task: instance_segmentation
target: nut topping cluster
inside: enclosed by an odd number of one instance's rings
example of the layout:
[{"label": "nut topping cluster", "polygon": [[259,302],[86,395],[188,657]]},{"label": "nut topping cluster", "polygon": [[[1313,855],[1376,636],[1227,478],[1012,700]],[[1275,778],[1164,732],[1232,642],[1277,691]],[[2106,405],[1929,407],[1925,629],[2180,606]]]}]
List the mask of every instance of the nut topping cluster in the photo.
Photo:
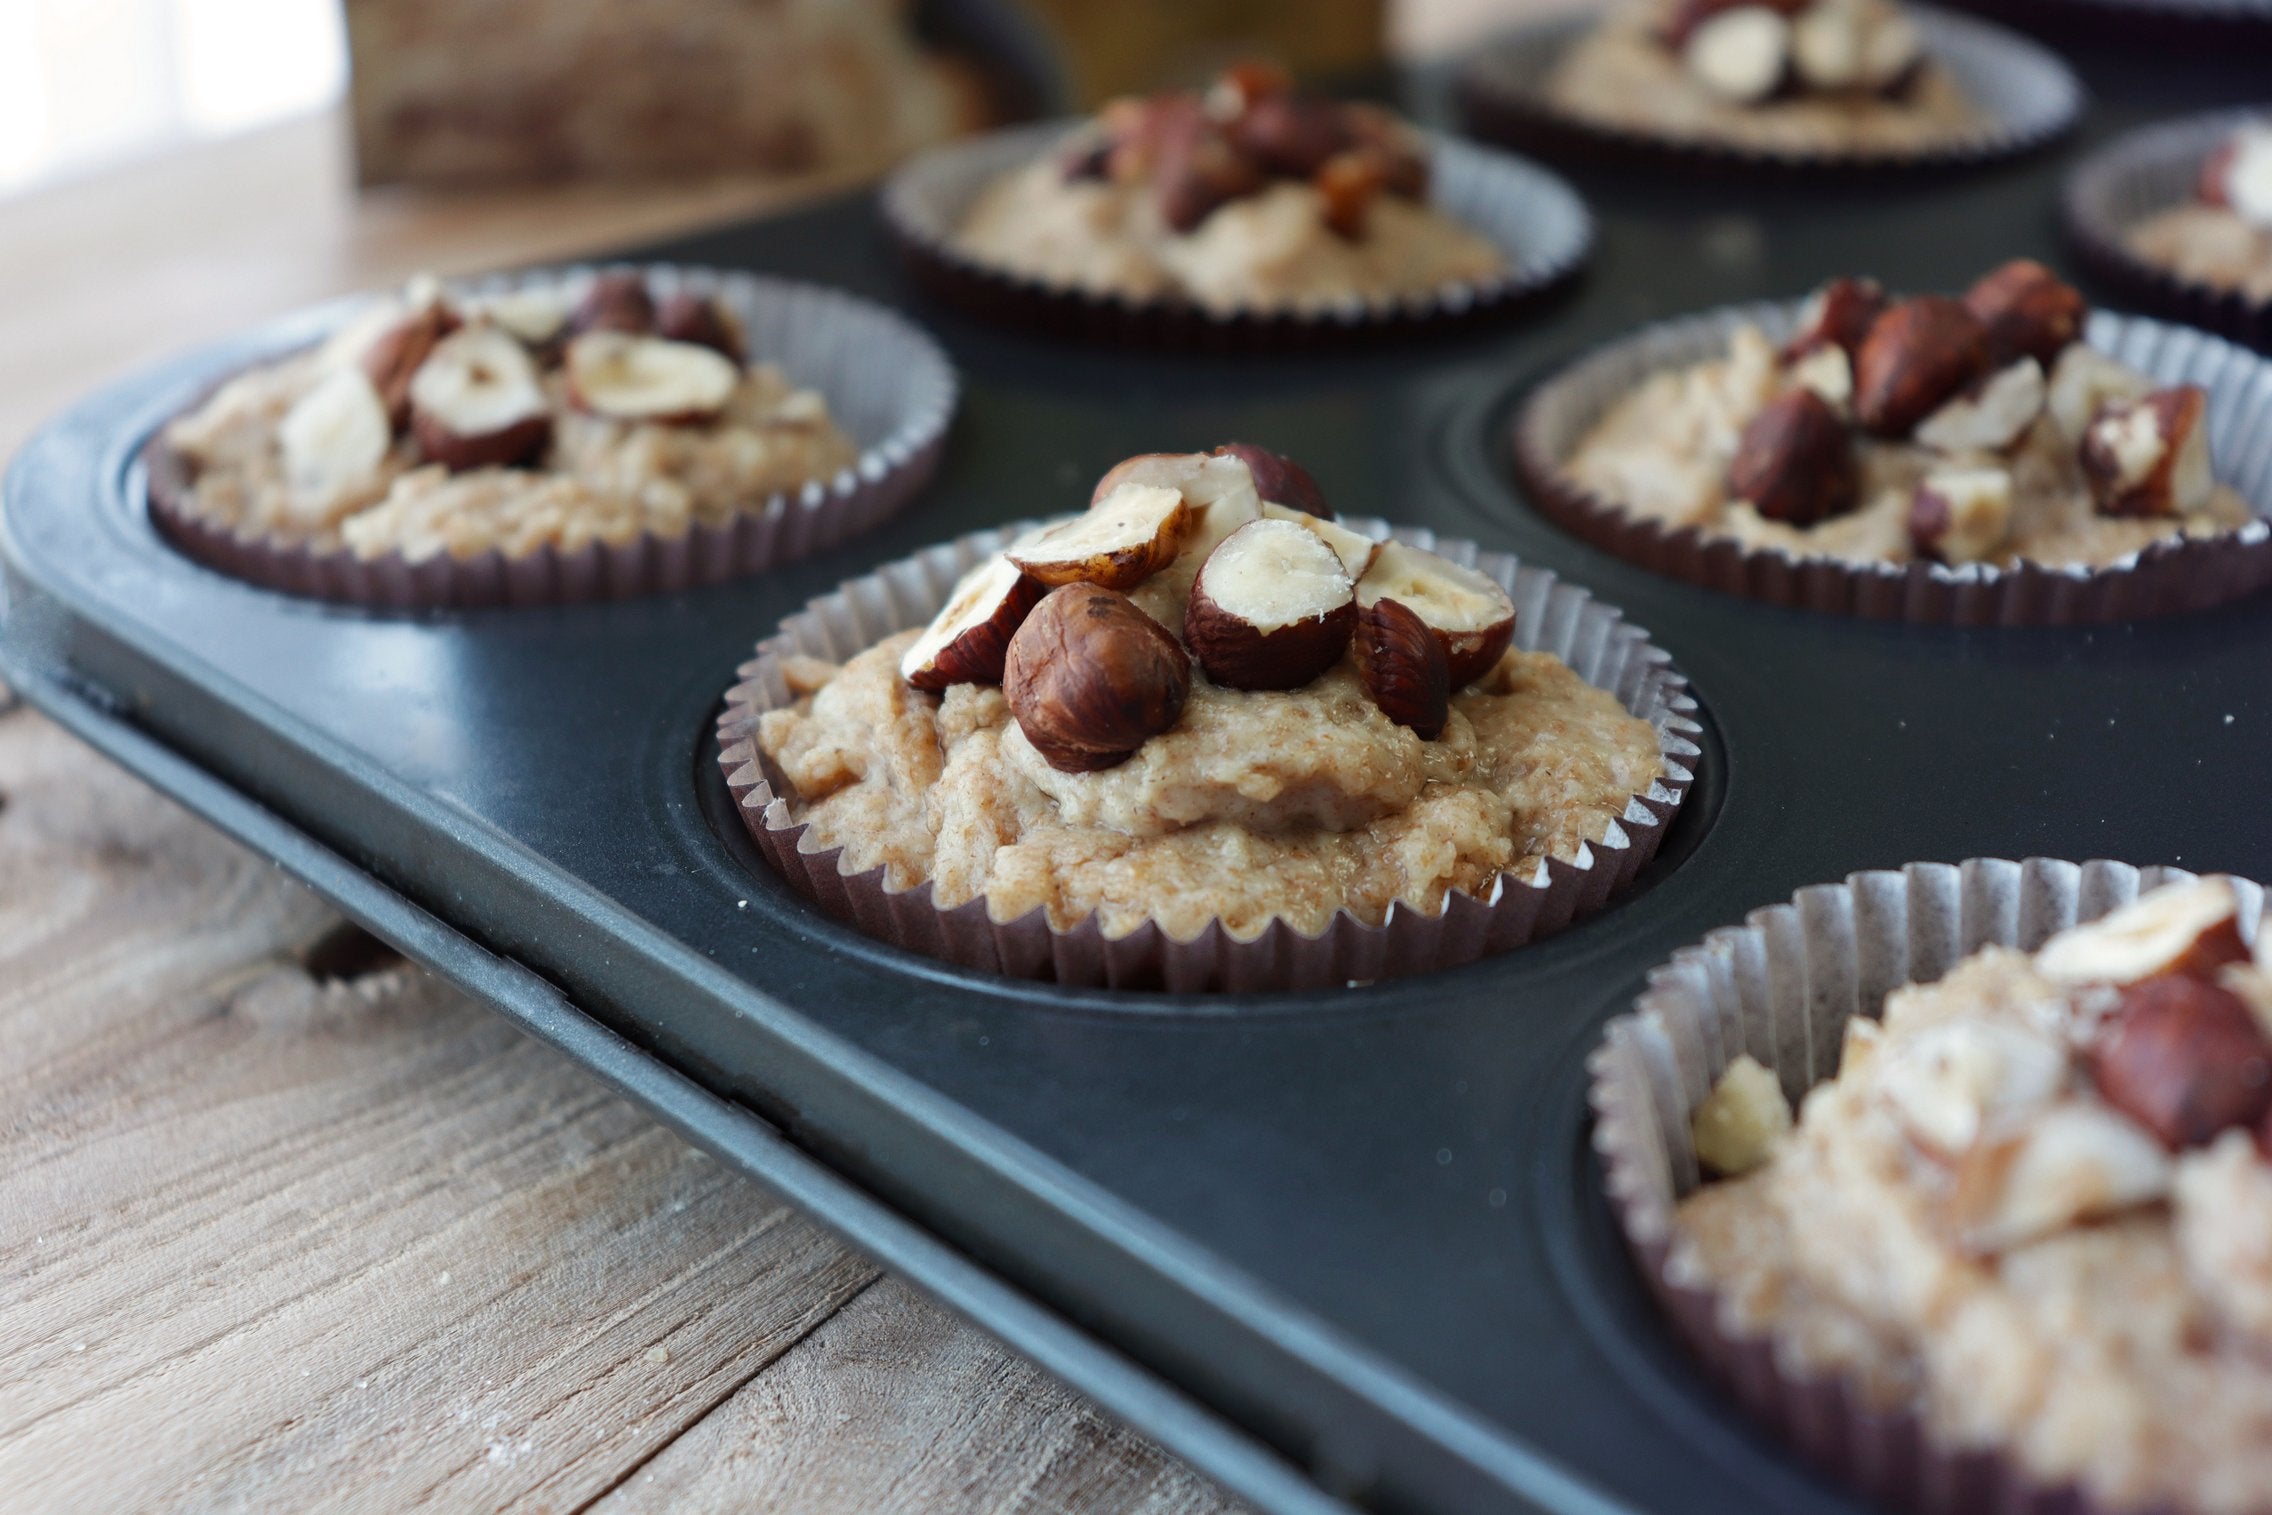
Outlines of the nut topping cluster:
[{"label": "nut topping cluster", "polygon": [[327,374],[285,415],[279,434],[285,470],[297,494],[317,501],[335,498],[374,474],[398,438],[407,434],[421,460],[455,471],[536,466],[550,446],[554,427],[546,376],[558,372],[570,404],[590,414],[626,422],[699,425],[721,415],[742,378],[743,341],[732,315],[714,300],[682,291],[658,303],[639,273],[619,270],[596,277],[573,309],[553,292],[533,289],[456,302],[431,280],[416,281],[400,300],[343,330],[326,345]]},{"label": "nut topping cluster", "polygon": [[1688,75],[1716,97],[1743,106],[1798,94],[1897,97],[1908,91],[1923,64],[1923,45],[1917,30],[1897,6],[1882,0],[1679,0],[1658,33],[1663,44],[1679,56]]},{"label": "nut topping cluster", "polygon": [[2236,1130],[2247,1134],[2261,1157],[2272,1153],[2272,963],[2243,939],[2239,897],[2230,879],[2211,877],[2156,890],[2098,920],[2058,933],[2033,955],[2033,973],[2057,987],[2053,998],[1994,1016],[1944,1012],[1895,1039],[1873,1020],[1851,1021],[1839,1078],[1863,1077],[1867,1096],[1889,1115],[1916,1159],[1920,1186],[1939,1197],[1947,1233],[1964,1251],[1992,1256],[2074,1225],[2160,1202],[2170,1194],[2180,1159]]},{"label": "nut topping cluster", "polygon": [[1164,221],[1176,232],[1191,233],[1224,204],[1259,192],[1274,180],[1308,181],[1319,191],[1326,226],[1353,241],[1365,235],[1369,207],[1383,194],[1416,200],[1426,197],[1428,163],[1413,135],[1378,108],[1297,96],[1282,69],[1251,61],[1225,70],[1204,93],[1171,93],[1109,102],[1093,127],[1066,149],[1060,164],[1066,177],[1148,185]]},{"label": "nut topping cluster", "polygon": [[2181,516],[2209,508],[2213,492],[2203,390],[2189,385],[2157,390],[2148,378],[2082,344],[2088,308],[2080,293],[2038,262],[2019,258],[1986,274],[1959,299],[1929,294],[1895,300],[1872,279],[1844,278],[1829,281],[1803,305],[1780,358],[1785,388],[1744,426],[1726,474],[1727,495],[1772,520],[1803,527],[1846,513],[1861,503],[1858,445],[1864,436],[1918,447],[1936,460],[1912,492],[1907,517],[1909,536],[1918,555],[1950,564],[1993,559],[2005,544],[2013,512],[2012,454],[2043,424],[2070,450],[2096,510],[2106,516]]},{"label": "nut topping cluster", "polygon": [[[936,692],[958,683],[1000,683],[1013,718],[1035,751],[1060,772],[1085,772],[1115,766],[1179,721],[1195,666],[1214,686],[1276,692],[1304,687],[1349,656],[1363,688],[1389,719],[1432,741],[1448,723],[1451,694],[1491,673],[1512,644],[1515,606],[1497,580],[1407,544],[1377,541],[1336,523],[1316,481],[1299,464],[1266,449],[1234,442],[1204,454],[1147,454],[1124,460],[1101,478],[1086,514],[1029,533],[967,575],[901,659],[900,674],[911,686]],[[1148,580],[1171,570],[1190,577],[1181,628],[1164,627],[1128,596]]]}]

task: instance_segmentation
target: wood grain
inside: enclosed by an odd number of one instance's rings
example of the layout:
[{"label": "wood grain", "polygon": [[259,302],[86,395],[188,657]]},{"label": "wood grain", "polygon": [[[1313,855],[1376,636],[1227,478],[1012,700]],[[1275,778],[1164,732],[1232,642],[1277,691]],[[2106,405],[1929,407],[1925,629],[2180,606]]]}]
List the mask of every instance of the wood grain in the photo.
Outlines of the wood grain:
[{"label": "wood grain", "polygon": [[24,710],[0,716],[0,1487],[10,1508],[70,1510],[639,1508],[1218,1511],[1229,1507],[1210,1487],[896,1283],[873,1289],[874,1268],[478,1007],[383,952],[359,951],[320,902]]},{"label": "wood grain", "polygon": [[[1209,1486],[1030,1367],[1001,1353],[973,1332],[937,1330],[936,1316],[906,1284],[887,1278],[864,1293],[715,1413],[671,1445],[596,1508],[596,1515],[696,1514],[754,1509],[855,1509],[893,1515],[941,1511],[1109,1510],[1170,1515],[1225,1507]],[[924,1415],[910,1421],[906,1385],[911,1379],[928,1385]]]}]

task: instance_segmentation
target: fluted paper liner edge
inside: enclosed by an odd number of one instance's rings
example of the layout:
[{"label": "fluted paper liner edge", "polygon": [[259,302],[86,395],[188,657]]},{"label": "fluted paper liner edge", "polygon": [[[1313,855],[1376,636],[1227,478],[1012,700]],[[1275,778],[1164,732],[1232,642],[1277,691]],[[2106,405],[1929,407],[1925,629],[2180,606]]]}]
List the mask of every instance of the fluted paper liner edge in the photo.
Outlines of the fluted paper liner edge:
[{"label": "fluted paper liner edge", "polygon": [[[1605,1191],[1639,1271],[1679,1336],[1725,1390],[1816,1467],[1892,1507],[1954,1515],[2115,1515],[2074,1485],[2041,1483],[2003,1448],[1962,1448],[1937,1441],[1910,1407],[1872,1405],[1857,1386],[1839,1375],[1808,1372],[1787,1360],[1772,1338],[1730,1328],[1717,1292],[1668,1277],[1675,1208],[1702,1180],[1689,1129],[1693,1113],[1730,1062],[1746,1053],[1774,1071],[1795,1108],[1809,1089],[1836,1073],[1845,1024],[1853,1015],[1879,1016],[1886,994],[1909,983],[1934,982],[1970,953],[1990,944],[2032,950],[2060,929],[2101,916],[2153,888],[2195,876],[2171,867],[2032,859],[1983,859],[1862,872],[1751,913],[1743,925],[1716,930],[1651,972],[1633,1011],[1611,1022],[1588,1064],[1594,1147],[1602,1158]],[[2263,887],[2239,880],[2245,930],[2252,935],[2263,911]]]},{"label": "fluted paper liner edge", "polygon": [[1081,122],[1062,119],[999,131],[932,149],[897,170],[881,193],[882,214],[916,277],[940,297],[989,317],[1088,339],[1187,349],[1265,350],[1403,333],[1510,311],[1575,274],[1589,253],[1595,228],[1585,204],[1561,178],[1524,158],[1438,134],[1427,134],[1432,176],[1430,203],[1497,245],[1508,263],[1501,275],[1373,304],[1310,310],[1259,309],[1217,314],[1182,300],[1082,290],[991,265],[961,250],[953,236],[985,186],[1048,153]]},{"label": "fluted paper liner edge", "polygon": [[2259,519],[2216,536],[2172,538],[2106,568],[2059,567],[2027,562],[2012,565],[1860,564],[1744,544],[1720,533],[1648,519],[1584,487],[1563,470],[1580,439],[1609,406],[1653,373],[1723,356],[1734,330],[1755,323],[1777,342],[1793,327],[1800,300],[1726,307],[1649,326],[1582,358],[1548,380],[1522,402],[1513,425],[1512,452],[1517,477],[1541,511],[1572,533],[1626,560],[1673,578],[1776,605],[1871,618],[1954,625],[2043,626],[2097,624],[2211,608],[2272,585],[2272,407],[2272,362],[2211,334],[2146,318],[2094,310],[2085,331],[2090,345],[2168,384],[2197,383],[2207,389],[2214,472],[2246,500]]},{"label": "fluted paper liner edge", "polygon": [[752,736],[761,713],[791,702],[781,662],[800,653],[838,662],[935,614],[960,576],[1034,523],[1018,523],[945,543],[847,583],[788,619],[742,669],[718,723],[719,759],[741,820],[762,853],[792,886],[836,917],[895,945],[972,968],[1087,987],[1238,991],[1334,987],[1459,965],[1535,940],[1605,906],[1654,857],[1701,758],[1694,704],[1668,656],[1617,610],[1547,570],[1418,528],[1390,529],[1384,521],[1346,520],[1350,528],[1413,543],[1489,573],[1509,589],[1517,607],[1515,647],[1552,652],[1657,730],[1661,759],[1659,777],[1571,859],[1549,858],[1533,876],[1499,875],[1486,899],[1455,890],[1436,915],[1395,906],[1382,925],[1367,925],[1343,911],[1315,938],[1275,920],[1253,941],[1238,941],[1217,921],[1192,941],[1177,941],[1151,922],[1122,937],[1107,937],[1093,915],[1067,930],[1054,929],[1040,909],[1007,923],[992,921],[983,897],[946,910],[933,905],[931,884],[890,891],[882,867],[851,875],[840,872],[841,847],[807,849],[808,826],[794,821],[764,769]]},{"label": "fluted paper liner edge", "polygon": [[904,318],[871,302],[816,285],[686,265],[558,266],[447,284],[460,297],[559,284],[571,289],[597,273],[632,267],[646,276],[659,298],[684,289],[713,295],[725,302],[745,326],[751,360],[778,364],[793,384],[821,392],[833,419],[860,448],[854,464],[836,475],[750,503],[722,524],[695,524],[681,536],[644,533],[622,542],[597,541],[569,551],[550,544],[516,557],[494,549],[463,559],[444,553],[414,561],[395,551],[366,560],[343,548],[325,551],[231,530],[184,508],[179,494],[188,480],[181,460],[155,432],[143,450],[151,518],[163,538],[185,555],[231,577],[302,597],[394,610],[562,604],[678,590],[758,573],[831,548],[880,525],[910,502],[936,470],[959,395],[957,375],[938,344]]},{"label": "fluted paper liner edge", "polygon": [[2145,218],[2193,199],[2203,159],[2233,129],[2249,121],[2267,119],[2268,107],[2221,111],[2159,123],[2128,133],[2099,149],[2069,172],[2061,197],[2064,229],[2080,258],[2091,271],[2141,306],[2272,352],[2272,298],[2252,299],[2240,290],[2217,287],[2150,262],[2128,247],[2127,234]]},{"label": "fluted paper liner edge", "polygon": [[1630,160],[1666,168],[1770,176],[1953,171],[2022,155],[2047,146],[2075,126],[2085,103],[2084,91],[2070,69],[2051,51],[2005,27],[1928,6],[1909,5],[1930,54],[1940,60],[1990,119],[1975,132],[1916,149],[1813,149],[1755,146],[1625,127],[1568,112],[1547,95],[1547,78],[1570,46],[1598,21],[1598,13],[1541,20],[1483,47],[1460,74],[1457,87],[1463,118],[1479,137],[1534,148],[1550,156]]}]

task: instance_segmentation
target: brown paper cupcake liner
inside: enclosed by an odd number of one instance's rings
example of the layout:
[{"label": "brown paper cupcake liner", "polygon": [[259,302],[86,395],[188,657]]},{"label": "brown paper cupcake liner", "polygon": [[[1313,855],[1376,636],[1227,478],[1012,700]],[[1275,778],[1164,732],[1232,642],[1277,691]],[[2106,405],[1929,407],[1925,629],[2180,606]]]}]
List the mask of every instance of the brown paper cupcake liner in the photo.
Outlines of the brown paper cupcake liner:
[{"label": "brown paper cupcake liner", "polygon": [[1737,175],[1818,177],[1846,173],[1944,172],[2013,158],[2049,145],[2073,127],[2086,100],[2081,84],[2057,55],[2002,27],[1928,6],[1908,5],[1930,55],[1944,65],[1989,119],[1973,132],[1912,150],[1768,147],[1662,134],[1637,127],[1622,127],[1571,113],[1553,101],[1547,83],[1569,48],[1600,21],[1596,13],[1542,20],[1489,45],[1460,72],[1457,89],[1463,119],[1474,134],[1562,159],[1617,162],[1660,169]]},{"label": "brown paper cupcake liner", "polygon": [[[1736,1331],[1716,1292],[1668,1275],[1676,1206],[1702,1182],[1689,1130],[1693,1113],[1730,1062],[1746,1053],[1774,1071],[1795,1108],[1811,1087],[1835,1074],[1846,1020],[1855,1015],[1877,1016],[1892,989],[1938,979],[1969,953],[1992,943],[2032,950],[2060,929],[2100,916],[2153,888],[2193,876],[2181,870],[2116,863],[1978,859],[1858,873],[1750,914],[1745,925],[1718,930],[1652,972],[1633,1012],[1612,1022],[1589,1063],[1595,1147],[1603,1159],[1606,1192],[1637,1265],[1682,1339],[1732,1397],[1818,1468],[1891,1507],[1956,1515],[2116,1515],[2072,1483],[2046,1484],[2001,1449],[1961,1448],[1938,1441],[1911,1408],[1873,1406],[1856,1383],[1796,1365],[1767,1337]],[[2253,932],[2263,910],[2263,887],[2241,881],[2244,928]]]},{"label": "brown paper cupcake liner", "polygon": [[1730,307],[1654,325],[1580,360],[1529,395],[1513,423],[1513,464],[1528,494],[1547,517],[1594,545],[1666,576],[1781,606],[1931,624],[2033,626],[2097,624],[2198,610],[2227,603],[2272,584],[2272,477],[2272,362],[2211,335],[2145,318],[2094,311],[2084,334],[2092,346],[2168,384],[2193,383],[2207,388],[2215,473],[2246,500],[2259,519],[2215,536],[2171,539],[2107,567],[1912,563],[1863,564],[1743,544],[1725,535],[1645,518],[1582,486],[1562,466],[1607,407],[1653,373],[1721,356],[1738,326],[1755,323],[1778,342],[1790,330],[1801,301]]},{"label": "brown paper cupcake liner", "polygon": [[1497,245],[1508,265],[1499,276],[1375,303],[1300,310],[1254,310],[1220,315],[1178,298],[1147,298],[1084,290],[993,266],[964,253],[952,238],[980,193],[999,177],[1045,156],[1082,122],[1062,119],[995,132],[933,149],[898,169],[882,191],[881,210],[914,277],[934,295],[982,316],[1070,337],[1181,349],[1264,352],[1402,335],[1508,314],[1550,291],[1579,270],[1591,247],[1594,223],[1582,200],[1562,179],[1523,159],[1430,133],[1431,203]]},{"label": "brown paper cupcake liner", "polygon": [[720,761],[742,822],[770,863],[801,893],[873,937],[970,968],[1067,984],[1191,992],[1326,988],[1458,966],[1547,935],[1606,905],[1654,857],[1700,759],[1693,700],[1668,657],[1618,611],[1546,570],[1417,528],[1392,529],[1383,521],[1345,520],[1352,529],[1413,543],[1489,573],[1509,589],[1517,608],[1515,647],[1552,652],[1657,730],[1662,761],[1659,777],[1571,859],[1549,858],[1533,873],[1500,875],[1483,898],[1454,890],[1438,914],[1393,907],[1382,925],[1368,925],[1343,910],[1314,938],[1276,920],[1252,941],[1235,938],[1218,921],[1190,942],[1175,939],[1151,923],[1120,937],[1107,936],[1093,915],[1066,930],[1055,929],[1040,908],[1007,923],[992,920],[983,897],[946,909],[934,904],[931,884],[894,892],[881,868],[843,873],[840,846],[820,847],[794,819],[752,738],[760,715],[793,701],[782,662],[799,654],[840,662],[892,634],[928,622],[962,575],[1035,523],[1020,523],[943,544],[848,583],[789,618],[742,669],[718,723]]},{"label": "brown paper cupcake liner", "polygon": [[[187,466],[156,432],[143,449],[151,517],[160,534],[180,552],[224,574],[285,593],[390,610],[562,604],[679,590],[757,573],[839,545],[889,519],[918,493],[937,467],[959,392],[955,371],[937,344],[910,323],[877,305],[818,286],[702,268],[655,265],[640,267],[660,297],[682,289],[713,294],[740,318],[754,359],[778,364],[795,384],[823,394],[832,418],[860,447],[853,467],[749,504],[724,523],[697,524],[680,536],[646,533],[622,542],[597,541],[571,550],[548,544],[518,556],[495,549],[467,557],[408,558],[398,551],[370,558],[238,532],[201,516],[186,504]],[[476,296],[522,287],[566,285],[571,291],[603,270],[570,266],[450,283],[453,295]]]},{"label": "brown paper cupcake liner", "polygon": [[2272,299],[2258,299],[2180,275],[2140,257],[2129,245],[2129,232],[2150,216],[2194,200],[2202,160],[2235,128],[2266,113],[2262,110],[2234,110],[2195,116],[2151,126],[2123,135],[2091,155],[2069,173],[2062,194],[2063,227],[2078,256],[2088,270],[2137,305],[2222,334],[2272,352]]}]

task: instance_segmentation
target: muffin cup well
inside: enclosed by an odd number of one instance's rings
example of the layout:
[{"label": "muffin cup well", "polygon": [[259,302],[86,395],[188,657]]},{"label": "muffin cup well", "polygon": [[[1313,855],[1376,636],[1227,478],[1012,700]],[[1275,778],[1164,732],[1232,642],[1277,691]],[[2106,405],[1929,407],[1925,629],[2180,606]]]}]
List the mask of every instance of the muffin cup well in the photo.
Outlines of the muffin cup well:
[{"label": "muffin cup well", "polygon": [[1598,23],[1598,15],[1564,16],[1534,23],[1485,47],[1461,72],[1457,91],[1464,121],[1474,134],[1563,159],[1621,162],[1657,168],[1759,176],[1946,171],[2013,158],[2048,145],[2071,129],[2084,106],[2084,91],[2070,69],[2051,52],[2005,28],[1928,6],[1910,5],[1927,47],[1990,118],[1977,131],[1909,152],[1880,149],[1797,151],[1659,134],[1637,127],[1621,127],[1570,113],[1551,99],[1547,82],[1569,48]]},{"label": "muffin cup well", "polygon": [[1594,223],[1581,198],[1561,179],[1527,160],[1430,133],[1431,204],[1497,245],[1508,265],[1500,275],[1375,304],[1311,310],[1254,310],[1220,315],[1178,298],[1144,298],[1084,290],[990,265],[960,249],[953,237],[981,192],[996,179],[1047,155],[1083,122],[1062,119],[1000,131],[932,149],[897,170],[881,192],[881,210],[915,278],[934,294],[981,316],[1076,338],[1191,350],[1268,351],[1404,335],[1508,313],[1576,273],[1591,248]]},{"label": "muffin cup well", "polygon": [[1176,940],[1151,922],[1119,938],[1107,936],[1094,916],[1058,931],[1039,908],[1008,923],[993,921],[983,897],[947,909],[934,905],[929,882],[901,892],[887,888],[884,868],[843,873],[840,847],[818,847],[791,815],[753,739],[759,716],[792,701],[782,662],[800,653],[839,662],[901,630],[928,622],[963,574],[1034,523],[1020,523],[943,544],[848,583],[789,618],[742,669],[718,723],[719,760],[743,824],[767,859],[798,891],[873,937],[971,968],[1068,984],[1192,992],[1327,988],[1460,965],[1541,938],[1602,907],[1654,857],[1700,758],[1693,702],[1668,657],[1618,611],[1544,569],[1415,528],[1391,530],[1385,522],[1348,520],[1350,528],[1411,543],[1487,572],[1507,586],[1517,607],[1515,647],[1552,652],[1657,730],[1661,759],[1659,777],[1571,859],[1549,858],[1533,873],[1499,875],[1486,898],[1455,891],[1436,915],[1393,906],[1382,925],[1367,925],[1343,910],[1317,937],[1305,936],[1276,919],[1254,940],[1237,940],[1217,921],[1192,941]]},{"label": "muffin cup well", "polygon": [[2272,362],[2211,335],[2145,318],[2094,311],[2084,334],[2090,345],[2168,384],[2193,383],[2206,387],[2216,476],[2237,491],[2259,517],[2229,533],[2161,542],[2107,568],[1930,563],[1862,564],[1756,546],[1694,526],[1673,526],[1638,515],[1576,482],[1562,467],[1588,429],[1620,398],[1651,374],[1721,356],[1737,327],[1753,323],[1778,342],[1789,331],[1801,301],[1730,307],[1654,325],[1580,360],[1531,393],[1515,418],[1512,442],[1514,466],[1527,492],[1547,516],[1586,541],[1669,577],[1780,605],[1870,618],[1957,625],[2077,625],[2143,618],[2219,606],[2272,584],[2272,453]]},{"label": "muffin cup well", "polygon": [[[1971,952],[1992,943],[2032,950],[2060,929],[2100,916],[2153,888],[2193,876],[2181,870],[2106,862],[1976,860],[1859,873],[1750,914],[1745,925],[1717,930],[1652,972],[1633,1012],[1610,1023],[1589,1063],[1594,1146],[1602,1158],[1607,1196],[1645,1281],[1684,1341],[1728,1393],[1820,1469],[1891,1506],[1954,1515],[2099,1515],[2103,1507],[2073,1485],[2046,1486],[2002,1451],[1941,1445],[1910,1408],[1873,1406],[1853,1382],[1799,1368],[1768,1338],[1732,1330],[1717,1292],[1668,1276],[1675,1209],[1701,1182],[1689,1122],[1727,1064],[1746,1053],[1774,1071],[1793,1104],[1836,1071],[1846,1020],[1855,1015],[1877,1016],[1892,989],[1936,980]],[[2253,932],[2263,909],[2263,887],[2239,880],[2245,928]]]},{"label": "muffin cup well", "polygon": [[[852,468],[749,504],[728,521],[669,536],[653,533],[566,550],[550,545],[513,557],[495,548],[470,557],[407,558],[398,551],[366,559],[342,547],[323,550],[234,531],[197,515],[184,501],[188,467],[158,431],[143,448],[151,519],[178,551],[222,573],[288,594],[393,610],[560,604],[677,590],[756,573],[838,545],[882,523],[913,499],[937,467],[957,399],[958,379],[940,347],[912,324],[879,306],[825,288],[738,273],[669,265],[638,266],[660,297],[683,289],[709,293],[726,303],[742,323],[753,360],[778,364],[794,384],[823,394],[833,420],[860,448]],[[603,270],[573,266],[450,283],[454,296],[478,296],[515,288],[565,285],[571,292]]]},{"label": "muffin cup well", "polygon": [[2272,303],[2186,277],[2148,261],[2129,247],[2129,232],[2148,217],[2193,200],[2203,160],[2234,128],[2264,115],[2262,109],[2220,111],[2158,124],[2128,133],[2095,152],[2070,171],[2062,191],[2062,224],[2077,254],[2089,271],[2142,307],[2225,335],[2272,352]]}]

